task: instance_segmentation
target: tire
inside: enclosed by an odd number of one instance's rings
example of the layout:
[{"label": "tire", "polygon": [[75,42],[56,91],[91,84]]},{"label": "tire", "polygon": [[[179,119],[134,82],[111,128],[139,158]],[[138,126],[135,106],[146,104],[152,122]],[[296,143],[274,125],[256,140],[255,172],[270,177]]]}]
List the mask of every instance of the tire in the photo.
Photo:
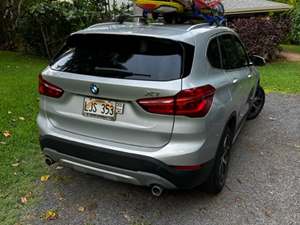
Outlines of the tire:
[{"label": "tire", "polygon": [[265,102],[265,93],[263,88],[259,85],[257,88],[254,99],[251,105],[247,118],[247,120],[252,120],[256,118],[261,112],[264,106]]},{"label": "tire", "polygon": [[204,183],[204,188],[207,193],[216,194],[220,193],[223,189],[224,188],[227,176],[229,163],[230,159],[230,153],[232,145],[233,137],[233,131],[227,126],[224,131],[221,139],[215,159],[214,165],[210,175],[209,176],[208,180]]}]

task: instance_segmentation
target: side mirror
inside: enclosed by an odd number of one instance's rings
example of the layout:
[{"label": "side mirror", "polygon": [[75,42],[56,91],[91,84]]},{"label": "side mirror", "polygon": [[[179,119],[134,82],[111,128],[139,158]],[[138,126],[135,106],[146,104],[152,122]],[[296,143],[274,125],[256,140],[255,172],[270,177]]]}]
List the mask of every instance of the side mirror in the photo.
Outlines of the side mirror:
[{"label": "side mirror", "polygon": [[266,65],[266,61],[265,58],[262,57],[257,55],[254,55],[250,57],[251,63],[252,65],[257,66],[264,66]]}]

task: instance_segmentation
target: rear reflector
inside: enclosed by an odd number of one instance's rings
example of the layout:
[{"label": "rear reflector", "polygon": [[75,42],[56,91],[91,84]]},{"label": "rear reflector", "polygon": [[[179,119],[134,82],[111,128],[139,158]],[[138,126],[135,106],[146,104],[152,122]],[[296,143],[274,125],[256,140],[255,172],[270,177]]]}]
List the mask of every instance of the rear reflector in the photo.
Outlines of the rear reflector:
[{"label": "rear reflector", "polygon": [[195,171],[200,170],[203,166],[201,163],[200,165],[184,166],[175,166],[175,169],[179,171]]},{"label": "rear reflector", "polygon": [[64,92],[63,89],[59,88],[58,86],[54,85],[43,79],[43,78],[40,74],[39,77],[39,92],[41,95],[50,96],[48,97],[58,98],[62,96]]},{"label": "rear reflector", "polygon": [[170,115],[179,115],[191,117],[202,117],[206,116],[209,111],[213,101],[213,97],[215,92],[215,88],[210,85],[206,85],[201,87],[183,90],[179,92],[176,96],[171,97],[151,98],[145,99],[141,99],[137,101],[140,106],[145,110],[151,113]]}]

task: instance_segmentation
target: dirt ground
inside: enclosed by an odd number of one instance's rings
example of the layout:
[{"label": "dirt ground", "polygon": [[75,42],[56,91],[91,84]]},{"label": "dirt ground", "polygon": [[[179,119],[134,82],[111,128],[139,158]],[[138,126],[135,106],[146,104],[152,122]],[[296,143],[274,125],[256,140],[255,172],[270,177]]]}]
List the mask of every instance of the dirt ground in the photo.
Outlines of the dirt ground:
[{"label": "dirt ground", "polygon": [[280,56],[284,59],[288,61],[295,62],[300,62],[300,54],[288,52],[283,51],[283,52],[280,53]]}]

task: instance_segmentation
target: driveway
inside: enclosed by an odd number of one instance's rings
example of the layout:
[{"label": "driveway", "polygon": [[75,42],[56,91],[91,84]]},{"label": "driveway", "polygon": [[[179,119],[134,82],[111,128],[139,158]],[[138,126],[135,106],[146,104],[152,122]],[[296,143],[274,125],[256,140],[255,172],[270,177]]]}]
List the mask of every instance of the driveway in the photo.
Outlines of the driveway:
[{"label": "driveway", "polygon": [[[169,191],[159,198],[152,197],[148,189],[109,181],[96,177],[79,173],[66,168],[57,170],[55,165],[51,170],[53,174],[45,185],[41,203],[37,208],[28,213],[26,224],[94,225],[98,224],[109,225],[125,224],[134,225],[197,225],[223,225],[267,224],[290,225],[300,224],[300,95],[269,94],[266,100],[266,105],[263,112],[256,120],[247,122],[236,143],[233,148],[231,165],[227,185],[223,192],[217,196],[212,196],[195,189],[191,191]],[[40,216],[49,209],[56,210],[58,214],[58,219],[51,221],[46,221]]]}]

